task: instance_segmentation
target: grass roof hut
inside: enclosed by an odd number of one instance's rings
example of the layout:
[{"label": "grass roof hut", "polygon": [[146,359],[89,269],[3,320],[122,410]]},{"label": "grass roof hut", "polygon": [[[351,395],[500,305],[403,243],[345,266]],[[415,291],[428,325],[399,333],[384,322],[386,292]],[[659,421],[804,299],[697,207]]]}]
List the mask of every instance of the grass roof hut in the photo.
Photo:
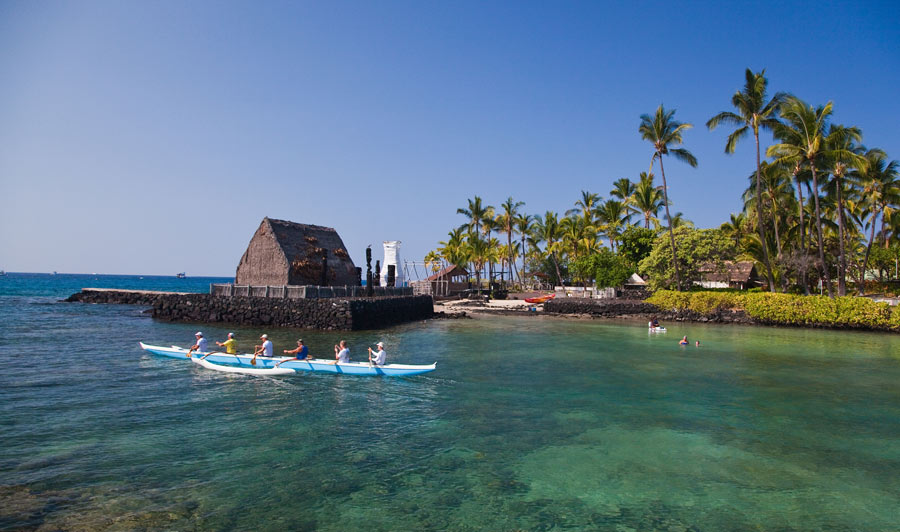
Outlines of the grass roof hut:
[{"label": "grass roof hut", "polygon": [[356,269],[338,233],[332,228],[272,219],[265,217],[250,242],[237,267],[235,284],[260,286],[269,285],[322,285],[323,273],[323,256],[327,257],[325,272],[325,286],[357,285]]}]

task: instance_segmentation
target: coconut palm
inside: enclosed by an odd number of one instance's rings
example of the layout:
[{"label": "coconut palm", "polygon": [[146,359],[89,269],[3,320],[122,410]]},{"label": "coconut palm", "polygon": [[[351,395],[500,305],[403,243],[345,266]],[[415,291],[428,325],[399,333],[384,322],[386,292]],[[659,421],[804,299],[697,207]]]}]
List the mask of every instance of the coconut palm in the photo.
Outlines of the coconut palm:
[{"label": "coconut palm", "polygon": [[465,244],[465,236],[463,228],[456,228],[448,233],[449,237],[447,241],[440,241],[438,251],[443,259],[449,263],[462,267],[469,261],[469,259]]},{"label": "coconut palm", "polygon": [[633,195],[631,196],[633,205],[644,217],[645,224],[645,228],[649,228],[651,220],[656,220],[656,215],[663,206],[663,195],[660,189],[653,182],[653,174],[648,174],[645,172],[641,172],[639,181],[635,186]]},{"label": "coconut palm", "polygon": [[561,272],[559,266],[559,255],[561,248],[562,229],[557,214],[551,211],[547,211],[543,218],[537,217],[535,224],[534,232],[537,238],[545,243],[545,253],[550,257],[554,264],[558,282],[562,283]]},{"label": "coconut palm", "polygon": [[669,232],[673,258],[673,265],[675,270],[677,290],[682,290],[680,273],[678,267],[677,253],[669,207],[666,178],[663,165],[663,155],[672,155],[693,167],[697,166],[697,160],[694,155],[684,148],[670,148],[683,143],[682,133],[692,127],[692,124],[679,122],[674,119],[675,110],[666,111],[661,104],[652,117],[646,114],[641,116],[641,123],[638,130],[644,140],[647,140],[653,144],[654,154],[651,158],[651,174],[653,161],[658,158],[660,165],[660,170],[663,182],[663,192],[666,215],[669,222]]},{"label": "coconut palm", "polygon": [[895,160],[888,161],[887,154],[882,150],[876,148],[868,150],[865,154],[867,164],[853,171],[850,177],[857,185],[860,192],[861,200],[868,203],[869,224],[871,232],[866,246],[865,255],[861,269],[858,290],[859,294],[863,296],[865,274],[875,235],[876,221],[880,214],[883,228],[885,224],[885,208],[900,201],[900,163]]},{"label": "coconut palm", "polygon": [[833,105],[830,101],[826,105],[814,108],[796,97],[788,97],[781,107],[780,116],[784,122],[776,125],[774,129],[775,136],[780,142],[767,148],[767,156],[775,157],[776,163],[789,164],[805,164],[811,173],[812,179],[812,192],[815,208],[815,224],[818,247],[819,264],[828,290],[829,298],[834,296],[829,269],[825,262],[821,212],[819,199],[818,172],[826,143],[826,128],[828,120],[833,111]]},{"label": "coconut palm", "polygon": [[500,213],[496,215],[495,219],[500,231],[505,232],[507,236],[507,240],[506,249],[507,253],[506,258],[510,268],[510,280],[512,280],[512,273],[514,261],[512,241],[512,235],[515,228],[516,219],[519,214],[519,208],[523,206],[524,202],[518,201],[514,201],[512,197],[507,197],[509,198],[500,205]]},{"label": "coconut palm", "polygon": [[846,176],[852,167],[859,167],[867,164],[864,156],[860,155],[865,149],[856,144],[861,141],[862,135],[858,128],[835,125],[831,125],[825,148],[825,159],[833,177],[832,186],[836,194],[837,214],[839,231],[838,294],[842,296],[846,295],[846,274],[847,268],[845,248],[846,219],[845,215],[844,186]]},{"label": "coconut palm", "polygon": [[[515,228],[521,237],[521,249],[523,256],[523,264],[522,270],[524,269],[524,258],[526,254],[526,243],[527,239],[532,233],[535,216],[523,213],[515,217]],[[522,271],[521,270],[518,274],[520,284],[523,280]]]},{"label": "coconut palm", "polygon": [[441,270],[442,265],[441,256],[437,251],[431,250],[425,255],[424,260],[426,267],[430,270],[432,274],[436,273]]},{"label": "coconut palm", "polygon": [[476,195],[473,199],[468,200],[468,208],[458,208],[456,213],[465,215],[470,220],[462,227],[467,227],[473,230],[477,233],[481,232],[486,221],[492,219],[494,214],[494,208],[489,205],[485,206],[482,202],[482,198]]},{"label": "coconut palm", "polygon": [[600,195],[583,190],[581,192],[581,198],[577,201],[575,203],[576,208],[569,210],[565,213],[567,217],[578,215],[580,214],[585,221],[587,225],[593,225],[594,221],[594,214],[597,206],[602,199]]},{"label": "coconut palm", "polygon": [[624,202],[611,199],[605,202],[599,207],[597,212],[602,228],[610,242],[612,250],[616,250],[622,226],[626,225],[631,215],[628,210]]},{"label": "coconut palm", "polygon": [[[778,93],[766,103],[768,81],[763,70],[755,74],[748,68],[745,73],[745,84],[743,90],[736,92],[732,97],[732,104],[738,113],[726,111],[718,114],[705,123],[711,131],[721,124],[730,124],[738,127],[728,137],[724,151],[730,154],[734,153],[737,142],[752,131],[755,140],[757,173],[756,178],[756,197],[762,197],[761,182],[759,135],[760,129],[771,131],[778,122],[776,111],[787,96],[785,93]],[[775,287],[771,264],[766,246],[761,246],[765,266],[768,273],[770,291],[775,292]],[[758,227],[761,241],[765,242],[766,238],[765,221],[763,215],[761,202],[757,202]]]}]

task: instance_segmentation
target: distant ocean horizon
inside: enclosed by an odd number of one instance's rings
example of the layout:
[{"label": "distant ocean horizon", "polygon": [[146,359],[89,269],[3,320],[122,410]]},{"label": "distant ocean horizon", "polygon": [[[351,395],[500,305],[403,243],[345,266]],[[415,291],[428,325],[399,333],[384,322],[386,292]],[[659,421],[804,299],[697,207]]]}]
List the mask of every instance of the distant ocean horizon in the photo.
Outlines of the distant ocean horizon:
[{"label": "distant ocean horizon", "polygon": [[144,290],[178,292],[208,293],[210,284],[234,282],[234,277],[197,276],[187,276],[181,279],[174,275],[167,276],[161,275],[93,274],[84,274],[32,272],[7,272],[5,276],[0,276],[0,296],[39,296],[64,298],[85,288],[107,288],[129,290]]}]

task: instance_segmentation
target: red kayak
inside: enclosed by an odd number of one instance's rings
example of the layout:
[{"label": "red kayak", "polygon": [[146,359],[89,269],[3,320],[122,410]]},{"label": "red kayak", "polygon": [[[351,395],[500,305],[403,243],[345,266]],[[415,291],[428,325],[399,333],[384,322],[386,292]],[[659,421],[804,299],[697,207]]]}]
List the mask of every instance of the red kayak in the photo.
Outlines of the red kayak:
[{"label": "red kayak", "polygon": [[544,303],[555,298],[556,294],[554,293],[542,296],[530,298],[525,298],[524,301],[528,303]]}]

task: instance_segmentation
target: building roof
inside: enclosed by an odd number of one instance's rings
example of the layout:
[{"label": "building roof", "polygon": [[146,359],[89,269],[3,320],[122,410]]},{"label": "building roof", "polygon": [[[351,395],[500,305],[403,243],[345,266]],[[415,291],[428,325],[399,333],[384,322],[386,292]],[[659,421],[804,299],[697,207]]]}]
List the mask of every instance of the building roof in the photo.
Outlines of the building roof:
[{"label": "building roof", "polygon": [[468,275],[468,272],[463,268],[457,265],[450,265],[430,276],[425,280],[430,281],[436,281],[440,280],[445,277],[452,277],[458,275]]},{"label": "building roof", "polygon": [[723,262],[724,271],[720,270],[714,264],[710,263],[704,264],[699,270],[704,281],[731,282],[748,282],[756,277],[755,267],[755,263],[751,261],[740,261],[736,262],[730,261]]},{"label": "building roof", "polygon": [[322,256],[327,257],[326,285],[356,285],[356,270],[339,235],[333,228],[274,219],[264,218],[252,239],[237,268],[236,283],[260,285],[275,284],[320,284],[322,276]]}]

